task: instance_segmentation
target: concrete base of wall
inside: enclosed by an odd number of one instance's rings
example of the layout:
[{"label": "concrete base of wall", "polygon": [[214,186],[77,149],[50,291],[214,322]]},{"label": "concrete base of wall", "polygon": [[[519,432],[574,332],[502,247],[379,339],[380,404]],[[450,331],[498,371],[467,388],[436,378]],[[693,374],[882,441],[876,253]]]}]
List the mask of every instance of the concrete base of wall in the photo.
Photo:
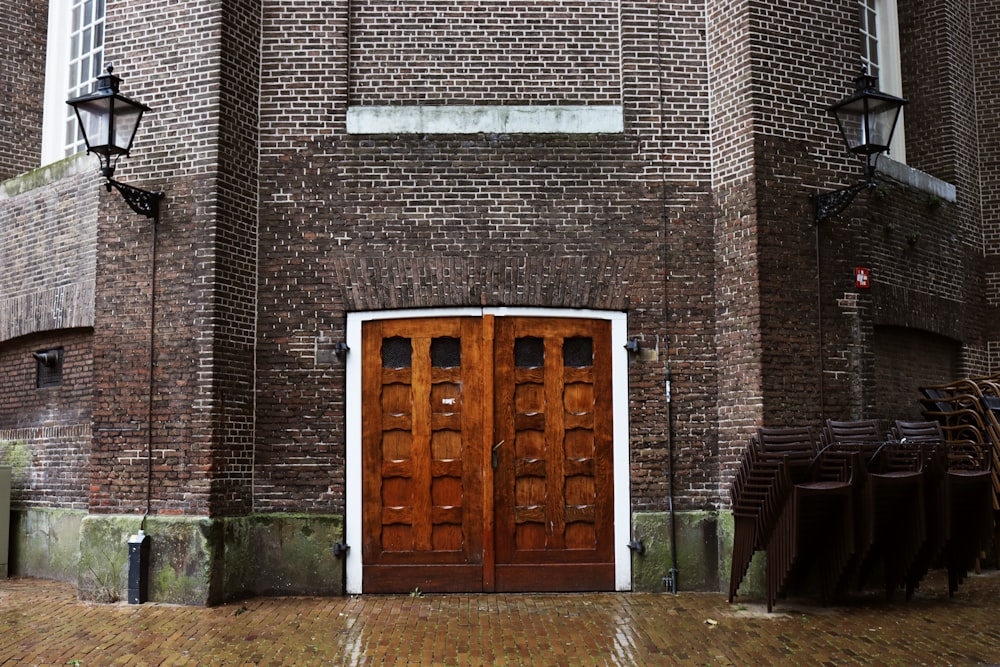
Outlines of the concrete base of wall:
[{"label": "concrete base of wall", "polygon": [[[339,595],[343,593],[343,563],[333,556],[333,544],[343,539],[343,520],[341,516],[280,514],[230,518],[184,517],[148,517],[144,530],[149,539],[148,600],[189,605],[209,605],[240,597],[263,594]],[[12,573],[19,575],[53,579],[76,583],[80,599],[108,602],[128,599],[128,539],[140,530],[140,516],[90,515],[84,512],[33,509],[13,511]]]},{"label": "concrete base of wall", "polygon": [[[646,512],[633,514],[633,538],[643,542],[645,553],[633,555],[633,590],[647,592],[662,592],[668,590],[671,576],[676,591],[728,591],[730,575],[733,534],[733,520],[731,512],[707,511],[675,512],[674,520],[676,528],[672,536],[671,516],[669,512]],[[757,554],[740,587],[740,595],[761,595],[764,590],[764,567],[762,554]],[[675,542],[674,552],[671,543],[673,538]]]},{"label": "concrete base of wall", "polygon": [[87,513],[83,511],[52,509],[15,510],[11,511],[10,550],[10,573],[14,575],[35,577],[75,583],[79,574],[81,524]]},{"label": "concrete base of wall", "polygon": [[[148,570],[149,600],[188,605],[209,605],[251,595],[343,595],[344,564],[333,555],[333,545],[343,540],[343,517],[335,515],[269,514],[230,518],[184,517],[148,517],[144,528],[150,544]],[[112,602],[128,598],[128,539],[139,530],[141,520],[138,516],[90,515],[82,511],[23,509],[12,512],[11,572],[16,575],[39,577],[76,583],[81,599]],[[675,577],[676,592],[728,590],[733,526],[731,512],[675,512],[674,550],[670,512],[642,512],[633,514],[633,538],[643,542],[644,554],[633,553],[633,591],[669,592],[668,577]],[[740,595],[761,595],[764,587],[763,560],[758,553],[740,588]]]}]

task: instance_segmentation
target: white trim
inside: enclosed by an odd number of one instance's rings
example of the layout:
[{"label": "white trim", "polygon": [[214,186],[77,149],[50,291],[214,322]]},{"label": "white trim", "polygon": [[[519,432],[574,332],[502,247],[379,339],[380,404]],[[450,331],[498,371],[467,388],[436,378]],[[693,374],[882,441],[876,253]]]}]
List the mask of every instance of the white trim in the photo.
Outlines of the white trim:
[{"label": "white trim", "polygon": [[877,171],[890,177],[895,180],[938,197],[954,204],[957,200],[957,193],[956,186],[926,173],[894,160],[888,156],[881,156],[877,164]]},{"label": "white trim", "polygon": [[[104,70],[105,19],[106,11],[103,0],[49,0],[49,17],[47,33],[45,83],[43,102],[41,165],[48,165],[86,148],[82,135],[76,133],[76,120],[65,100],[91,91],[96,76]],[[76,136],[72,141],[66,141],[69,130]],[[98,12],[98,5],[105,11]]]},{"label": "white trim", "polygon": [[631,589],[631,554],[627,546],[631,536],[631,506],[628,426],[628,362],[625,344],[627,337],[627,313],[614,311],[526,308],[446,308],[436,309],[372,311],[348,314],[346,332],[349,350],[346,361],[346,376],[345,541],[352,546],[346,557],[346,594],[362,593],[362,471],[361,467],[362,425],[361,375],[362,322],[386,319],[471,316],[577,318],[608,320],[611,324],[613,407],[614,527],[615,590],[626,591]]},{"label": "white trim", "polygon": [[531,133],[566,133],[570,134],[619,133],[624,132],[623,105],[431,105],[373,106],[350,106],[347,111],[347,133],[352,134],[387,134],[406,133],[429,134]]},{"label": "white trim", "polygon": [[347,551],[345,562],[346,581],[345,592],[349,594],[360,594],[362,590],[362,561],[361,546],[363,542],[362,527],[363,514],[362,479],[361,463],[362,423],[361,377],[362,323],[366,319],[349,314],[347,319],[346,340],[349,351],[346,358],[345,383],[346,392],[345,406],[346,412],[345,435],[346,441],[345,464],[345,543],[354,547]]},{"label": "white trim", "polygon": [[46,61],[43,109],[41,157],[42,166],[61,160],[65,157],[65,143],[69,81],[69,53],[71,26],[70,19],[72,5],[70,0],[49,0],[49,12],[46,48]]},{"label": "white trim", "polygon": [[[878,0],[877,6],[879,66],[882,77],[879,85],[883,91],[898,97],[903,97],[897,6],[896,0]],[[896,161],[905,164],[906,160],[905,141],[905,106],[900,112],[900,116],[891,142],[888,154]]]}]

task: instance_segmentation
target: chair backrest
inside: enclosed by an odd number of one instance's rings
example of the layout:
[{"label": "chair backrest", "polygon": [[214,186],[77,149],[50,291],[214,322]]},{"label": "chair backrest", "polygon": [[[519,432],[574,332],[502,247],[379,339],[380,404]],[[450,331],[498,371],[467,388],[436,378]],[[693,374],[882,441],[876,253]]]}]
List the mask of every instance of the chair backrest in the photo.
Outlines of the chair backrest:
[{"label": "chair backrest", "polygon": [[951,405],[947,400],[948,396],[940,389],[928,387],[919,388],[927,399],[927,403],[934,407],[937,411],[948,412],[953,409]]},{"label": "chair backrest", "polygon": [[838,421],[827,419],[824,432],[828,444],[841,443],[883,443],[886,439],[885,434],[877,420],[872,419],[868,420]]},{"label": "chair backrest", "polygon": [[810,467],[819,452],[818,440],[815,430],[811,427],[788,427],[786,428],[758,428],[757,433],[757,443],[760,447],[761,455],[767,459],[779,458],[784,461],[788,468],[791,479],[796,483],[807,480],[810,473]]},{"label": "chair backrest", "polygon": [[918,421],[914,422],[906,421],[896,421],[893,431],[895,437],[901,441],[932,442],[944,443],[945,439],[940,423],[936,421]]},{"label": "chair backrest", "polygon": [[994,416],[1000,417],[1000,396],[986,395],[982,395],[981,400],[985,409],[993,413]]}]

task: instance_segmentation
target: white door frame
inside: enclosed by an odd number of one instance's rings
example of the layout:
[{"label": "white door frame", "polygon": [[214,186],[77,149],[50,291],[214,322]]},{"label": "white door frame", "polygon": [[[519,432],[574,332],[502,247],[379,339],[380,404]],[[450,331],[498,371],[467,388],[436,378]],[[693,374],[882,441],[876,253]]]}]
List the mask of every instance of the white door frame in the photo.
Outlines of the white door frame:
[{"label": "white door frame", "polygon": [[631,553],[628,548],[631,532],[631,514],[628,408],[628,359],[625,347],[627,338],[627,316],[625,312],[588,310],[495,307],[491,308],[454,308],[357,312],[348,314],[346,340],[349,350],[346,360],[346,375],[345,542],[352,547],[346,554],[346,594],[362,593],[362,511],[362,324],[367,321],[387,319],[496,316],[502,317],[582,318],[611,321],[613,440],[615,588],[619,591],[631,590]]}]

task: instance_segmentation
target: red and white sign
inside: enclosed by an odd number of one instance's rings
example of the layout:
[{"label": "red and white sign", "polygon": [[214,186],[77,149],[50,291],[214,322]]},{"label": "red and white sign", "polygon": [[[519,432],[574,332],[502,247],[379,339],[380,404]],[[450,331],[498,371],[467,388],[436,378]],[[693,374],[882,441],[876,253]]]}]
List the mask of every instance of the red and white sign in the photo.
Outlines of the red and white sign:
[{"label": "red and white sign", "polygon": [[864,267],[856,267],[855,272],[855,277],[856,287],[860,289],[868,289],[870,286],[870,268]]}]

